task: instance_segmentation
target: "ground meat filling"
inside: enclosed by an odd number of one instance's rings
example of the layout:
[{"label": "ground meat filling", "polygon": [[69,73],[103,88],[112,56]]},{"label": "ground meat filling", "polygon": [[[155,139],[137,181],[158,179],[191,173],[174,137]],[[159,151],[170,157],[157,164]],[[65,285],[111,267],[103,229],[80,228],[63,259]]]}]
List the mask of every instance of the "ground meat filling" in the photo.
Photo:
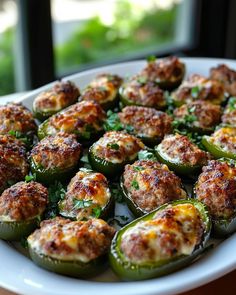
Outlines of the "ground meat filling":
[{"label": "ground meat filling", "polygon": [[236,128],[234,127],[224,127],[215,131],[209,138],[209,142],[210,142],[217,146],[225,152],[236,154]]},{"label": "ground meat filling", "polygon": [[119,88],[122,83],[122,78],[116,75],[106,74],[101,74],[96,77],[83,92],[80,98],[82,100],[94,100],[101,104],[110,101],[114,100],[117,95],[118,91]]},{"label": "ground meat filling", "polygon": [[139,160],[131,165],[126,165],[125,170],[123,175],[124,183],[125,188],[131,197],[134,202],[142,209],[146,212],[149,212],[161,205],[172,200],[181,199],[187,197],[186,193],[182,188],[181,182],[180,178],[175,175],[172,171],[170,171],[166,165],[158,163],[159,162],[148,160]]},{"label": "ground meat filling", "polygon": [[123,125],[129,125],[133,127],[133,131],[132,132],[136,135],[141,137],[154,138],[162,139],[166,133],[170,133],[171,129],[172,118],[164,112],[158,111],[156,109],[136,106],[128,106],[123,108],[122,112],[118,113],[119,119]]},{"label": "ground meat filling", "polygon": [[229,218],[236,214],[236,169],[234,165],[229,164],[225,162],[221,162],[216,160],[208,161],[208,165],[203,167],[203,171],[199,176],[198,180],[195,187],[195,191],[197,199],[201,201],[207,205],[213,218]]},{"label": "ground meat filling", "polygon": [[52,90],[51,90],[41,93],[35,98],[33,106],[34,110],[42,112],[48,112],[52,111],[55,112],[60,110],[76,102],[80,94],[79,90],[73,82],[69,81],[59,81],[53,86]]},{"label": "ground meat filling", "polygon": [[122,93],[121,95],[126,99],[134,104],[149,107],[159,108],[163,108],[166,104],[165,97],[163,90],[161,90],[157,84],[151,81],[149,81],[140,76],[135,76],[125,83],[122,87]]},{"label": "ground meat filling", "polygon": [[157,212],[153,219],[139,222],[135,225],[126,230],[121,239],[121,250],[126,260],[127,260],[136,264],[140,264],[153,263],[168,259],[172,259],[181,255],[191,255],[195,248],[201,243],[205,228],[204,222],[201,218],[199,211],[191,204],[181,204],[174,206],[168,206],[164,209]]},{"label": "ground meat filling", "polygon": [[210,73],[210,78],[213,79],[217,80],[223,83],[227,92],[231,95],[236,96],[236,71],[232,69],[230,69],[227,65],[221,64],[214,68],[211,68]]},{"label": "ground meat filling", "polygon": [[11,131],[17,131],[23,133],[32,132],[36,133],[37,126],[34,120],[32,113],[24,106],[20,103],[8,103],[5,105],[0,105],[0,134],[8,134],[10,130]]},{"label": "ground meat filling", "polygon": [[103,174],[84,170],[81,170],[73,177],[68,186],[66,194],[64,200],[60,204],[60,214],[64,216],[68,216],[80,220],[93,216],[95,208],[100,210],[104,209],[110,200],[111,196],[109,188],[107,179]]},{"label": "ground meat filling", "polygon": [[0,160],[1,158],[0,165],[0,191],[1,191],[13,182],[20,181],[18,180],[23,180],[28,173],[29,167],[27,161],[26,150],[24,145],[21,141],[16,139],[16,138],[9,135],[0,135]]},{"label": "ground meat filling", "polygon": [[94,155],[107,161],[114,163],[122,163],[128,161],[134,160],[137,156],[137,154],[140,150],[144,148],[144,144],[136,137],[123,132],[113,131],[108,132],[103,135],[98,141],[94,143],[91,150]]},{"label": "ground meat filling", "polygon": [[159,143],[158,149],[160,152],[165,158],[167,160],[185,165],[189,165],[193,166],[197,165],[201,166],[207,163],[207,160],[211,159],[210,158],[210,154],[200,149],[194,144],[192,143],[188,137],[183,135],[177,134],[174,135],[167,135],[160,144]]},{"label": "ground meat filling", "polygon": [[111,242],[115,232],[114,228],[110,227],[106,222],[100,219],[91,219],[87,221],[71,221],[68,219],[58,217],[41,222],[41,227],[28,237],[28,242],[31,248],[38,253],[57,259],[68,261],[79,261],[86,263],[99,257],[107,253],[109,249]]},{"label": "ground meat filling", "polygon": [[31,157],[35,165],[44,169],[64,169],[76,166],[80,158],[82,147],[77,141],[75,135],[61,132],[54,136],[47,136],[42,140],[32,149],[31,153]]},{"label": "ground meat filling", "polygon": [[143,69],[140,75],[146,78],[151,81],[155,82],[166,81],[174,82],[181,77],[182,77],[185,71],[185,67],[183,63],[176,57],[175,56],[171,56],[166,58],[165,58],[155,61],[148,62],[147,66]]},{"label": "ground meat filling", "polygon": [[199,101],[197,101],[182,105],[182,106],[176,109],[175,108],[174,115],[175,119],[179,120],[188,121],[188,116],[194,116],[194,121],[193,119],[191,123],[187,122],[189,124],[193,127],[204,129],[210,129],[214,128],[217,124],[219,124],[221,117],[221,107],[218,105],[214,105],[205,101],[197,100]]},{"label": "ground meat filling", "polygon": [[48,194],[47,189],[41,184],[33,181],[28,183],[23,182],[19,182],[7,189],[3,192],[0,198],[0,220],[19,221],[29,220],[37,216],[41,215],[44,211],[47,204]]},{"label": "ground meat filling", "polygon": [[192,75],[186,80],[182,83],[176,91],[172,93],[172,97],[175,101],[184,104],[182,103],[187,103],[191,102],[195,100],[205,100],[210,102],[214,104],[221,104],[225,97],[224,94],[225,90],[223,85],[220,81],[208,79],[200,75],[196,74],[195,74],[193,75]]},{"label": "ground meat filling", "polygon": [[94,131],[102,131],[102,124],[106,117],[105,113],[99,104],[93,101],[83,101],[69,107],[63,111],[54,115],[54,116],[50,117],[48,121],[48,126],[47,130],[50,135],[53,135],[61,131],[68,133],[74,133],[78,134],[85,135],[89,132]]},{"label": "ground meat filling", "polygon": [[222,117],[222,122],[225,124],[232,125],[230,126],[236,127],[236,97],[231,97],[228,102],[226,107],[224,111],[224,113]]}]

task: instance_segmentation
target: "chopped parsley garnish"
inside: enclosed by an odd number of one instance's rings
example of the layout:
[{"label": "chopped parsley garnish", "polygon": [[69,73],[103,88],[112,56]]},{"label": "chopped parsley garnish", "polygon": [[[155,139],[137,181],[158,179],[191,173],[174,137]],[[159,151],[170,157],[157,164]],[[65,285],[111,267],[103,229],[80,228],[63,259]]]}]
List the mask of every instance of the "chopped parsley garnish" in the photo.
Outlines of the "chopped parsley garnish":
[{"label": "chopped parsley garnish", "polygon": [[32,143],[32,138],[28,135],[21,132],[19,131],[11,130],[7,133],[10,135],[23,142],[27,147],[31,147]]},{"label": "chopped parsley garnish", "polygon": [[53,218],[58,215],[58,203],[59,201],[64,199],[66,192],[66,190],[64,186],[60,182],[56,181],[55,183],[50,185],[48,189],[48,194],[49,204],[48,206],[45,214],[45,218]]},{"label": "chopped parsley garnish", "polygon": [[191,96],[196,99],[196,97],[197,99],[201,90],[201,87],[200,86],[196,86],[192,88],[191,91]]},{"label": "chopped parsley garnish", "polygon": [[25,182],[37,181],[36,180],[36,174],[34,173],[31,175],[26,175],[25,178]]},{"label": "chopped parsley garnish", "polygon": [[108,147],[114,150],[119,150],[119,145],[115,143],[108,143],[107,146]]},{"label": "chopped parsley garnish", "polygon": [[142,150],[138,152],[138,159],[141,160],[157,160],[156,156],[155,155],[154,151]]},{"label": "chopped parsley garnish", "polygon": [[113,225],[114,227],[115,224],[119,226],[117,227],[122,227],[129,223],[130,222],[130,218],[128,216],[122,215],[115,215],[115,217],[108,220],[108,224],[111,225]]},{"label": "chopped parsley garnish", "polygon": [[139,184],[137,180],[132,180],[131,185],[134,189],[138,190],[139,188]]},{"label": "chopped parsley garnish", "polygon": [[110,184],[109,185],[111,193],[111,194],[118,203],[124,203],[122,191],[121,193],[121,189],[118,183],[114,183],[114,182]]},{"label": "chopped parsley garnish", "polygon": [[73,201],[73,205],[74,205],[73,209],[82,209],[90,207],[93,203],[93,200],[90,200],[76,199],[74,197]]},{"label": "chopped parsley garnish", "polygon": [[155,62],[156,60],[156,56],[152,55],[151,55],[147,57],[147,61],[150,62]]},{"label": "chopped parsley garnish", "polygon": [[94,208],[92,208],[92,216],[96,218],[99,218],[101,214],[102,210],[103,209],[99,206],[98,206]]},{"label": "chopped parsley garnish", "polygon": [[113,113],[110,109],[107,113],[108,118],[107,119],[104,125],[104,129],[107,131],[112,131],[110,130],[119,131],[123,129],[123,126],[121,122],[120,121],[119,117],[117,113]]},{"label": "chopped parsley garnish", "polygon": [[133,166],[133,169],[136,171],[140,171],[144,170],[144,167],[140,166]]},{"label": "chopped parsley garnish", "polygon": [[229,111],[232,111],[236,110],[236,97],[231,97],[233,98],[230,98],[228,105]]}]

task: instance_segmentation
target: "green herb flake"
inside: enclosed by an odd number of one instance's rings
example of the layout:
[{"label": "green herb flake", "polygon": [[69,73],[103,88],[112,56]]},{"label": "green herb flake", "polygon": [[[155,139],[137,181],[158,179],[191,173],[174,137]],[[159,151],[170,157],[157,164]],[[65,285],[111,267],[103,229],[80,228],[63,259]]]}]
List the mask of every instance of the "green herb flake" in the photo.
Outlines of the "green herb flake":
[{"label": "green herb flake", "polygon": [[92,208],[92,216],[95,218],[99,218],[101,214],[102,210],[103,209],[99,206]]},{"label": "green herb flake", "polygon": [[93,202],[93,200],[88,200],[78,199],[74,198],[73,201],[73,205],[74,205],[73,209],[82,209],[87,208],[91,206]]},{"label": "green herb flake", "polygon": [[147,62],[155,62],[156,60],[156,56],[155,55],[151,55],[147,57]]},{"label": "green herb flake", "polygon": [[31,175],[26,175],[25,178],[25,182],[37,181],[36,180],[36,174],[34,173]]},{"label": "green herb flake", "polygon": [[152,151],[142,150],[138,152],[138,159],[141,160],[152,160],[156,161],[157,159],[154,153],[154,151]]},{"label": "green herb flake", "polygon": [[186,114],[184,118],[185,123],[192,123],[197,120],[197,117],[194,115],[192,115]]},{"label": "green herb flake", "polygon": [[191,91],[191,96],[196,99],[196,97],[197,99],[201,90],[201,88],[202,87],[196,86],[192,88]]},{"label": "green herb flake", "polygon": [[120,119],[117,113],[113,113],[110,109],[107,113],[107,117],[108,117],[104,125],[105,132],[106,131],[119,131],[124,129],[122,123],[121,124]]},{"label": "green herb flake", "polygon": [[137,79],[137,81],[139,84],[143,84],[142,85],[147,83],[147,78],[143,76],[139,76]]},{"label": "green herb flake", "polygon": [[229,100],[228,107],[229,111],[232,111],[236,110],[236,97],[231,97]]},{"label": "green herb flake", "polygon": [[144,170],[144,167],[140,166],[133,166],[133,169],[136,171],[140,171]]},{"label": "green herb flake", "polygon": [[119,150],[119,148],[120,148],[118,144],[114,143],[108,143],[107,146],[108,147],[114,150]]},{"label": "green herb flake", "polygon": [[140,189],[139,188],[139,184],[137,180],[134,180],[131,182],[131,186],[136,190]]}]

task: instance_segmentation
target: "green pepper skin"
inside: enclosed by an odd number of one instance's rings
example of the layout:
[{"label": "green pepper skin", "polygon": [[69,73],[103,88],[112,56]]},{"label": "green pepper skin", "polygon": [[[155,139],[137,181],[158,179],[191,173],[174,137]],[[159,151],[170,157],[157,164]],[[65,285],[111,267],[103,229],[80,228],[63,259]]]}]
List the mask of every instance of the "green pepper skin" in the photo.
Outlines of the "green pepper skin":
[{"label": "green pepper skin", "polygon": [[127,205],[130,210],[135,217],[140,217],[148,213],[142,209],[135,203],[127,190],[124,185],[124,180],[123,176],[121,176],[120,181],[120,186],[122,194]]},{"label": "green pepper skin", "polygon": [[185,75],[185,66],[183,70],[181,73],[177,78],[176,76],[176,79],[172,81],[168,80],[155,80],[155,82],[161,89],[171,91],[175,89],[181,84],[183,79]]},{"label": "green pepper skin", "polygon": [[30,234],[38,227],[40,218],[38,217],[32,218],[34,219],[23,221],[0,221],[0,239],[1,239],[9,241],[18,241],[22,238],[27,236]]},{"label": "green pepper skin", "polygon": [[42,122],[44,121],[61,110],[55,111],[42,112],[38,110],[33,108],[33,112],[34,118],[35,118]]},{"label": "green pepper skin", "polygon": [[224,238],[230,235],[234,232],[236,231],[236,213],[234,216],[229,219],[216,219],[212,218],[212,222],[213,226],[212,235],[217,238]]},{"label": "green pepper skin", "polygon": [[159,161],[167,165],[170,169],[171,170],[175,171],[177,174],[186,176],[191,177],[193,177],[201,170],[202,166],[198,165],[189,165],[177,163],[168,159],[165,158],[160,149],[157,145],[155,148],[155,152],[157,157]]},{"label": "green pepper skin", "polygon": [[36,165],[32,158],[30,160],[30,164],[31,172],[36,175],[36,180],[45,184],[50,184],[55,182],[55,180],[59,181],[64,182],[72,177],[75,172],[77,167],[69,167],[65,169],[56,168],[52,169],[47,169],[39,167]]},{"label": "green pepper skin", "polygon": [[[168,274],[177,270],[187,265],[203,252],[210,235],[211,227],[211,222],[207,208],[204,204],[196,200],[192,199],[188,199],[186,200],[180,200],[165,204],[161,206],[157,209],[148,214],[133,221],[124,227],[116,233],[112,241],[111,247],[109,255],[110,264],[113,270],[118,276],[124,280],[141,280],[153,278]],[[199,244],[191,255],[183,255],[170,259],[163,260],[156,263],[151,263],[140,265],[127,261],[123,257],[123,255],[119,247],[120,247],[121,239],[122,235],[126,230],[135,225],[140,221],[147,220],[151,219],[157,211],[162,210],[171,203],[174,206],[180,204],[184,204],[189,203],[194,205],[199,211],[204,222],[206,227],[204,235],[201,244]]]},{"label": "green pepper skin", "polygon": [[214,144],[209,141],[209,136],[203,136],[202,141],[202,143],[207,150],[216,158],[221,158],[223,157],[232,159],[236,160],[236,154],[235,154],[228,152],[223,151],[221,148]]},{"label": "green pepper skin", "polygon": [[103,174],[108,177],[112,178],[121,174],[125,165],[134,161],[127,161],[120,163],[113,163],[99,157],[94,154],[92,150],[93,148],[93,146],[92,145],[89,149],[88,157],[91,167],[92,165],[93,170],[97,171]]},{"label": "green pepper skin", "polygon": [[106,256],[102,256],[95,259],[87,263],[85,263],[77,261],[65,261],[57,259],[38,253],[29,246],[29,253],[32,260],[39,266],[52,272],[53,272],[64,275],[80,278],[85,278],[90,277],[99,273],[106,268]]}]

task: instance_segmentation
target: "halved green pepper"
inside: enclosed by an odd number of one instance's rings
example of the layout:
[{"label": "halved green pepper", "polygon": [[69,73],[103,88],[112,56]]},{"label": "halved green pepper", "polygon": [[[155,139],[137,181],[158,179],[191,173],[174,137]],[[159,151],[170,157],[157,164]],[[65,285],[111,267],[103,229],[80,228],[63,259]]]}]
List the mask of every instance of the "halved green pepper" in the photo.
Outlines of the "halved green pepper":
[{"label": "halved green pepper", "polygon": [[224,157],[234,159],[236,160],[236,154],[229,152],[223,150],[223,149],[212,142],[210,140],[210,136],[203,136],[202,139],[202,143],[207,150],[216,158],[220,158]]},{"label": "halved green pepper", "polygon": [[24,237],[28,236],[30,234],[37,228],[40,222],[40,218],[41,217],[37,216],[29,220],[19,221],[0,221],[0,239],[2,239],[10,241],[17,241]]},{"label": "halved green pepper", "polygon": [[87,263],[85,263],[77,261],[65,261],[49,257],[49,256],[44,255],[37,252],[29,246],[29,251],[31,258],[35,263],[41,267],[46,269],[52,272],[55,272],[60,274],[74,277],[85,278],[98,274],[103,270],[106,268],[106,254],[105,256],[101,256]]},{"label": "halved green pepper", "polygon": [[[192,199],[185,200],[180,200],[165,204],[161,206],[157,209],[148,214],[133,221],[124,227],[116,233],[113,239],[109,255],[110,263],[113,270],[118,276],[125,280],[140,280],[153,278],[168,274],[177,270],[187,265],[203,252],[210,235],[211,227],[211,222],[207,208],[204,204],[196,200]],[[156,262],[150,263],[144,263],[136,264],[127,260],[124,255],[121,249],[121,242],[122,236],[126,231],[134,226],[141,221],[146,221],[152,219],[155,214],[159,211],[165,209],[168,205],[175,206],[179,204],[185,204],[187,203],[191,204],[196,207],[199,212],[202,219],[205,225],[205,228],[201,243],[197,245],[191,255],[181,255],[174,257],[170,259],[160,260]]]},{"label": "halved green pepper", "polygon": [[159,145],[155,147],[155,149],[156,155],[159,161],[167,165],[170,169],[171,170],[175,171],[177,174],[186,176],[191,177],[193,177],[201,170],[202,166],[203,165],[194,165],[178,163],[174,158],[173,161],[165,156],[160,147],[160,145]]},{"label": "halved green pepper", "polygon": [[41,166],[38,166],[35,162],[31,156],[30,161],[30,166],[32,173],[36,175],[36,180],[43,183],[48,184],[54,183],[56,179],[56,181],[64,182],[70,178],[76,171],[76,166],[64,168],[62,169],[57,167],[48,169]]}]

